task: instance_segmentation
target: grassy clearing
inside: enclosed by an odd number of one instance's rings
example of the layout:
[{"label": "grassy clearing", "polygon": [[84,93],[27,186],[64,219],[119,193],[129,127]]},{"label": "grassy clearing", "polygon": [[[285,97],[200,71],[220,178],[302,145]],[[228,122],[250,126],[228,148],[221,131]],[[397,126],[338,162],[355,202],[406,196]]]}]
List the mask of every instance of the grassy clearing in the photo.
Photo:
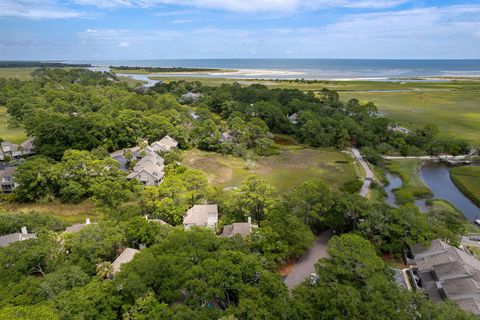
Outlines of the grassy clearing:
[{"label": "grassy clearing", "polygon": [[68,223],[75,223],[84,222],[87,217],[94,221],[98,221],[101,217],[99,213],[94,210],[95,206],[93,202],[88,201],[78,204],[66,204],[55,201],[50,203],[43,204],[39,203],[31,203],[23,204],[10,202],[2,203],[2,207],[8,211],[21,213],[36,212],[46,214],[51,214],[56,216]]},{"label": "grassy clearing", "polygon": [[129,77],[123,76],[117,76],[117,79],[121,82],[126,82],[129,87],[133,87],[134,88],[142,85],[148,82],[144,81],[138,80],[136,80]]},{"label": "grassy clearing", "polygon": [[285,192],[299,185],[306,180],[317,178],[322,179],[335,189],[358,176],[351,160],[344,154],[333,149],[316,149],[304,148],[298,145],[283,148],[279,155],[267,157],[260,157],[253,165],[249,165],[245,160],[228,155],[224,156],[214,153],[192,150],[185,152],[184,157],[184,164],[205,172],[210,183],[222,187],[239,187],[244,179],[249,175],[254,174],[262,176],[281,192]]},{"label": "grassy clearing", "polygon": [[452,180],[462,192],[474,202],[478,205],[480,205],[480,167],[456,167],[451,169],[451,176]]},{"label": "grassy clearing", "polygon": [[453,213],[462,217],[464,217],[463,213],[453,206],[452,204],[445,200],[441,199],[433,199],[431,203],[432,203],[430,210],[436,212],[440,212],[445,211]]},{"label": "grassy clearing", "polygon": [[26,133],[23,128],[19,127],[15,128],[10,128],[8,125],[8,116],[6,107],[0,106],[0,136],[3,140],[8,141],[15,143],[20,143],[24,142],[27,138]]},{"label": "grassy clearing", "polygon": [[0,78],[16,78],[20,80],[27,80],[32,79],[31,74],[36,68],[0,68]]},{"label": "grassy clearing", "polygon": [[386,168],[390,171],[400,176],[403,182],[402,187],[394,191],[396,196],[397,202],[401,204],[412,202],[416,199],[421,198],[428,197],[433,195],[430,189],[423,182],[420,177],[418,170],[422,160],[412,159],[403,159],[401,160],[389,160],[386,165]]},{"label": "grassy clearing", "polygon": [[389,117],[397,121],[403,126],[413,129],[422,127],[428,124],[435,124],[439,127],[441,136],[451,136],[468,139],[474,143],[480,144],[480,134],[477,133],[480,126],[480,89],[467,89],[469,84],[465,84],[465,89],[446,91],[424,91],[402,92],[356,92],[340,93],[341,98],[346,100],[352,98],[356,98],[363,102],[370,101],[374,102],[380,111]]}]

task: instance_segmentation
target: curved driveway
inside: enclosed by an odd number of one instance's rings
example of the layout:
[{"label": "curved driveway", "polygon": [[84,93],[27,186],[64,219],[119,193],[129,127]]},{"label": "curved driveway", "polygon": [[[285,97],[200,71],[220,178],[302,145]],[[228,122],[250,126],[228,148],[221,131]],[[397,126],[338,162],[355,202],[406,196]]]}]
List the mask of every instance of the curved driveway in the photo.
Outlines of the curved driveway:
[{"label": "curved driveway", "polygon": [[293,270],[289,273],[285,279],[285,283],[290,291],[294,288],[299,284],[309,277],[309,275],[315,272],[315,265],[319,259],[328,257],[327,250],[327,244],[333,235],[331,230],[325,231],[316,238],[314,246],[307,250],[297,262],[294,266]]},{"label": "curved driveway", "polygon": [[[287,276],[284,281],[290,291],[308,278],[311,274],[315,272],[315,265],[320,258],[328,258],[327,247],[328,249],[328,241],[332,238],[333,234],[332,230],[327,230],[320,234],[316,239],[314,245],[303,254],[301,258],[297,261],[292,270]],[[365,170],[366,176],[362,187],[360,191],[361,196],[366,197],[370,190],[370,184],[374,177],[374,174],[357,148],[352,148],[353,154]]]}]

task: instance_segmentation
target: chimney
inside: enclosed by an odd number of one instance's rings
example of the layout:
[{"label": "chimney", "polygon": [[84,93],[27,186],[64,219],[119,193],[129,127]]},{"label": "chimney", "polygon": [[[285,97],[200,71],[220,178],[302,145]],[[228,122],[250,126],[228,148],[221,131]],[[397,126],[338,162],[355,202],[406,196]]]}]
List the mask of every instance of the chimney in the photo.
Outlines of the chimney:
[{"label": "chimney", "polygon": [[248,224],[251,225],[251,218],[249,215],[248,220]]},{"label": "chimney", "polygon": [[26,226],[23,226],[21,229],[22,236],[23,235],[27,235],[28,233]]},{"label": "chimney", "polygon": [[89,218],[86,218],[85,224],[87,225],[91,224],[91,222]]}]

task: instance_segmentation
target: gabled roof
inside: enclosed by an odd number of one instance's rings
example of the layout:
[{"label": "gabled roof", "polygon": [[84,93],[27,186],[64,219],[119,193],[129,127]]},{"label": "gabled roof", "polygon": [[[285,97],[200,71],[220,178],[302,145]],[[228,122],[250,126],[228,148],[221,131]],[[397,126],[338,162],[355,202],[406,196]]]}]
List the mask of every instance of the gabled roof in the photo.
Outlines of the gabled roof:
[{"label": "gabled roof", "polygon": [[145,157],[149,155],[156,155],[156,152],[153,147],[149,146],[146,146],[146,147],[138,151],[137,155],[140,157]]},{"label": "gabled roof", "polygon": [[78,232],[88,225],[92,224],[91,223],[90,219],[88,217],[85,222],[86,223],[75,224],[66,228],[65,232],[68,233],[74,233]]},{"label": "gabled roof", "polygon": [[3,152],[13,152],[17,151],[18,145],[7,141],[3,141],[5,142],[1,142],[1,145]]},{"label": "gabled roof", "polygon": [[131,248],[126,248],[116,259],[112,264],[113,272],[114,274],[120,271],[122,265],[129,262],[133,260],[134,256],[139,252],[139,250]]},{"label": "gabled roof", "polygon": [[0,237],[0,247],[4,247],[14,242],[26,240],[36,238],[36,234],[32,233],[28,234],[18,233],[11,233],[13,234],[9,234],[1,236]]},{"label": "gabled roof", "polygon": [[75,224],[71,226],[68,226],[65,230],[66,233],[74,233],[78,232],[86,226],[88,224],[81,223],[83,224]]},{"label": "gabled roof", "polygon": [[232,134],[231,136],[230,132],[223,132],[220,137],[220,140],[224,142],[231,141],[235,141],[236,139]]},{"label": "gabled roof", "polygon": [[153,142],[152,145],[152,146],[154,149],[159,148],[164,150],[167,151],[173,148],[177,147],[178,143],[176,140],[167,135],[168,136],[163,137],[160,141]]},{"label": "gabled roof", "polygon": [[234,223],[229,225],[225,225],[222,233],[222,237],[229,237],[233,236],[237,234],[241,235],[242,237],[247,235],[251,233],[252,228],[257,226],[255,226],[248,222],[244,222],[242,223]]},{"label": "gabled roof", "polygon": [[449,245],[441,240],[437,239],[432,241],[431,245],[427,248],[417,245],[412,247],[411,250],[414,255],[414,261],[418,269],[422,282],[422,286],[426,291],[430,299],[434,302],[440,302],[446,298],[458,303],[463,309],[473,312],[477,315],[480,315],[480,308],[478,308],[480,299],[480,262],[472,256],[465,252],[455,247]]},{"label": "gabled roof", "polygon": [[32,138],[28,138],[26,141],[21,144],[22,147],[24,151],[27,150],[35,149],[34,148],[34,139]]},{"label": "gabled roof", "polygon": [[[195,205],[187,211],[183,223],[185,225],[208,226],[210,221],[215,224],[218,222],[218,207],[215,203],[214,205]],[[210,218],[214,221],[208,219]]]},{"label": "gabled roof", "polygon": [[136,164],[134,168],[134,172],[138,172],[145,171],[149,173],[151,175],[155,177],[163,177],[164,173],[163,171],[164,169],[163,163],[162,165],[158,165],[158,164],[153,162],[153,161],[148,160],[146,161],[140,162]]},{"label": "gabled roof", "polygon": [[135,178],[141,174],[142,173],[144,173],[150,176],[154,179],[158,181],[162,179],[164,175],[164,172],[162,171],[153,173],[144,168],[142,170],[136,171],[131,172],[127,177],[127,179],[131,179]]},{"label": "gabled roof", "polygon": [[1,176],[0,179],[0,180],[11,181],[12,181],[15,170],[16,172],[16,167],[6,167],[3,171]]}]

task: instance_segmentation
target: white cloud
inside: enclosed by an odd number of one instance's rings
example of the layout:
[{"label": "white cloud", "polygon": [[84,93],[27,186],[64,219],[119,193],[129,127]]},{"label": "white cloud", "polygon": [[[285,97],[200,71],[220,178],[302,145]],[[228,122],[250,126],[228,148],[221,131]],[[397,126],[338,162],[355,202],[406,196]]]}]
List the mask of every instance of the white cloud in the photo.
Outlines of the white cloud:
[{"label": "white cloud", "polygon": [[123,41],[119,43],[118,46],[122,48],[125,48],[130,47],[130,43],[126,41]]},{"label": "white cloud", "polygon": [[[122,42],[127,42],[136,48],[142,48],[141,53],[148,58],[271,57],[350,58],[474,58],[480,56],[479,32],[480,28],[480,5],[435,7],[384,12],[343,15],[341,20],[322,27],[304,28],[289,28],[236,29],[208,27],[199,29],[178,31],[164,30],[144,30],[92,29],[81,32],[77,35],[90,46],[104,47],[115,46]],[[109,55],[108,49],[98,51]]]},{"label": "white cloud", "polygon": [[176,24],[186,24],[191,23],[197,21],[194,19],[178,19],[171,21],[171,23]]},{"label": "white cloud", "polygon": [[142,7],[144,8],[155,7],[159,5],[178,5],[188,7],[205,8],[231,11],[236,12],[288,12],[309,9],[317,9],[338,7],[351,8],[361,8],[380,9],[394,7],[410,1],[411,0],[73,0],[76,4],[89,5],[104,8],[127,7]]},{"label": "white cloud", "polygon": [[60,5],[55,1],[43,0],[24,0],[20,1],[8,0],[0,0],[0,17],[18,17],[32,19],[62,19],[86,17],[90,15],[85,12],[73,10],[67,7]]}]

